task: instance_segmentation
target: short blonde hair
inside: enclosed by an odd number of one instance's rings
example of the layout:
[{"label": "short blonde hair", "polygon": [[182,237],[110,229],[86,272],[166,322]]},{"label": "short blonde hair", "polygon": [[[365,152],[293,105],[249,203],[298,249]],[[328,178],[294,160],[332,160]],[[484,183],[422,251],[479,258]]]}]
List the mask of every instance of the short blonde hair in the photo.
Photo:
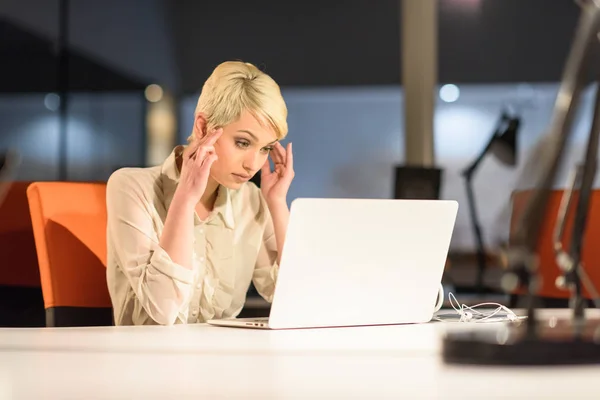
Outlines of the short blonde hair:
[{"label": "short blonde hair", "polygon": [[[264,125],[273,129],[278,140],[284,139],[288,132],[287,117],[287,108],[278,85],[270,76],[260,70],[252,64],[239,61],[226,61],[217,66],[204,84],[196,106],[195,116],[199,113],[203,113],[207,120],[207,129],[211,130],[217,127],[222,127],[239,119],[243,111],[247,110]],[[187,140],[190,141],[193,135]]]}]

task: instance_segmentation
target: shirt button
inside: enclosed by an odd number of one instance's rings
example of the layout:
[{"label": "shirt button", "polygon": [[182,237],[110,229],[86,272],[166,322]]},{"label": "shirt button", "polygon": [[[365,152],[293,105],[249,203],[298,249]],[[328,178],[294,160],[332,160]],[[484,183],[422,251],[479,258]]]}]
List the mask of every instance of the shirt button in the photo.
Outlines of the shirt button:
[{"label": "shirt button", "polygon": [[195,317],[197,316],[198,312],[197,310],[193,310],[192,312],[192,316]]},{"label": "shirt button", "polygon": [[204,257],[200,257],[199,261],[200,259],[200,262],[204,262],[205,258]]},{"label": "shirt button", "polygon": [[196,288],[199,289],[201,288],[201,283],[197,283]]},{"label": "shirt button", "polygon": [[202,229],[200,229],[199,232],[199,234],[204,234],[204,230]]}]

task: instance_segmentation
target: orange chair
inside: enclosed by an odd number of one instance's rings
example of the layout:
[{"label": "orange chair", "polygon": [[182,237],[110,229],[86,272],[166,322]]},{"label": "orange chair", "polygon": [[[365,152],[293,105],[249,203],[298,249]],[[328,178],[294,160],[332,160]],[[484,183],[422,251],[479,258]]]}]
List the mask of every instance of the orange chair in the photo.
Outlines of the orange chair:
[{"label": "orange chair", "polygon": [[35,246],[30,213],[28,208],[27,191],[30,182],[13,182],[8,189],[6,196],[0,207],[0,254],[2,254],[3,264],[0,273],[0,284],[10,286],[33,287],[40,287],[40,279],[37,258],[35,252]]},{"label": "orange chair", "polygon": [[[550,195],[547,207],[547,213],[540,230],[540,237],[538,243],[536,255],[538,256],[541,281],[538,296],[542,299],[542,303],[549,307],[560,306],[567,306],[567,300],[570,296],[570,291],[558,289],[555,283],[557,277],[561,275],[555,256],[553,242],[553,237],[562,198],[564,191],[560,190],[553,190]],[[590,206],[582,250],[582,260],[584,268],[596,289],[600,291],[600,246],[596,243],[600,235],[600,190],[594,190],[590,200]],[[533,190],[515,191],[512,197],[511,235],[516,227],[517,218],[523,213],[529,197],[533,194]],[[571,237],[570,233],[573,225],[574,206],[571,208],[566,219],[565,232],[563,243],[564,248],[568,250]],[[590,300],[590,293],[584,289],[584,296]],[[519,296],[524,293],[517,290],[513,295]],[[573,194],[575,200],[578,192]]]},{"label": "orange chair", "polygon": [[16,327],[21,326],[44,326],[44,309],[40,283],[40,276],[33,232],[26,192],[30,182],[18,181],[5,184],[3,200],[0,204],[0,253],[2,257],[0,264],[0,326]]},{"label": "orange chair", "polygon": [[37,252],[46,317],[46,326],[76,326],[113,325],[112,309],[106,281],[106,183],[48,182],[37,182],[30,185],[27,192]]}]

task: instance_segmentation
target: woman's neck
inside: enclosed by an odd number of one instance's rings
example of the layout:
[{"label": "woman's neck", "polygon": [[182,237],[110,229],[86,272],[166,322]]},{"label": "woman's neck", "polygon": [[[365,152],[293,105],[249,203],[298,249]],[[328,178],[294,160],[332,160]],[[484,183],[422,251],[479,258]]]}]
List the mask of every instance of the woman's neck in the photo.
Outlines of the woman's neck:
[{"label": "woman's neck", "polygon": [[214,207],[218,193],[219,183],[209,176],[206,188],[199,202],[205,210],[211,211]]}]

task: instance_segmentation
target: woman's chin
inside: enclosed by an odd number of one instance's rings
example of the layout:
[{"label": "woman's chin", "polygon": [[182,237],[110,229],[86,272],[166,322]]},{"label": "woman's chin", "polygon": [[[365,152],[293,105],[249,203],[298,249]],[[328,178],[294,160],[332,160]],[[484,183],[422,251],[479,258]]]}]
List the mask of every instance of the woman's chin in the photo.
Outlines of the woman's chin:
[{"label": "woman's chin", "polygon": [[241,182],[233,180],[224,180],[218,183],[220,183],[220,184],[228,189],[232,190],[236,190],[240,189],[245,182]]},{"label": "woman's chin", "polygon": [[237,190],[241,188],[244,183],[231,183],[225,186],[231,190]]},{"label": "woman's chin", "polygon": [[232,174],[231,176],[221,176],[217,177],[213,175],[212,178],[220,185],[232,190],[237,190],[241,188],[245,183],[249,181],[248,179],[241,179]]}]

